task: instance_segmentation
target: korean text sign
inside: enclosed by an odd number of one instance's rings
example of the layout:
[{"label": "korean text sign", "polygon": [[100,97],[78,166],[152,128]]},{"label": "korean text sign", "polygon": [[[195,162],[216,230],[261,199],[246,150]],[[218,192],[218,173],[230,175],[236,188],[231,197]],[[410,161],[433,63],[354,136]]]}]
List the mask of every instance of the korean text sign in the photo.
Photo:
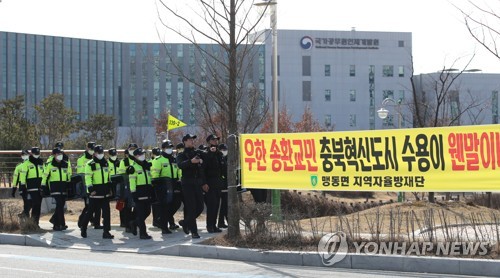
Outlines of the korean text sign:
[{"label": "korean text sign", "polygon": [[247,188],[358,191],[435,191],[454,192],[477,191],[500,191],[500,125],[480,125],[432,128],[338,132],[264,134],[241,134],[240,149],[242,185]]}]

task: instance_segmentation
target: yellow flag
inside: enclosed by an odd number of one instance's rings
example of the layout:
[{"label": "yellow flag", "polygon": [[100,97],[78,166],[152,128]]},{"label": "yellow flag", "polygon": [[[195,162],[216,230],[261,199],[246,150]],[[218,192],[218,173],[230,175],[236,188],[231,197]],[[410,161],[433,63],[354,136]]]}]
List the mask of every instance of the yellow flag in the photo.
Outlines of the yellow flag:
[{"label": "yellow flag", "polygon": [[173,116],[169,114],[168,119],[167,125],[167,129],[170,130],[181,127],[186,126],[186,123],[183,122]]}]

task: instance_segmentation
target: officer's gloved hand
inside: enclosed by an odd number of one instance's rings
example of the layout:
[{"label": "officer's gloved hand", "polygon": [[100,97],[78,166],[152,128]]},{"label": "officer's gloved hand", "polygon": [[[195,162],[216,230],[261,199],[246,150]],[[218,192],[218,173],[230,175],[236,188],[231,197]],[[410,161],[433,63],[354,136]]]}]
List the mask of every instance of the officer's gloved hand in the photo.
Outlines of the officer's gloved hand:
[{"label": "officer's gloved hand", "polygon": [[50,195],[49,191],[50,192],[47,186],[46,185],[42,185],[40,189],[40,192],[42,197],[46,197],[50,196]]},{"label": "officer's gloved hand", "polygon": [[135,172],[135,171],[134,167],[130,166],[126,169],[126,173],[129,175],[134,174]]},{"label": "officer's gloved hand", "polygon": [[11,194],[12,198],[15,198],[15,194],[17,190],[17,187],[13,187],[12,190]]}]

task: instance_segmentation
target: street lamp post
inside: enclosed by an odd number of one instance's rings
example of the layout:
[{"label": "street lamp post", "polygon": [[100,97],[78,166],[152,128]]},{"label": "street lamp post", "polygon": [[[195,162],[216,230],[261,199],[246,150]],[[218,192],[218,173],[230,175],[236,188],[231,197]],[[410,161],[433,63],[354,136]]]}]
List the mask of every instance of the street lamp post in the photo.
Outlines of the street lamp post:
[{"label": "street lamp post", "polygon": [[[277,31],[277,1],[273,0],[264,1],[254,4],[257,6],[269,6],[271,14],[270,15],[271,24],[272,44],[272,63],[271,67],[272,75],[272,86],[273,108],[273,133],[278,133],[278,111],[279,107],[278,102],[278,46],[277,38],[278,40]],[[280,190],[271,190],[272,202],[272,212],[275,219],[280,220],[281,218],[281,209]]]},{"label": "street lamp post", "polygon": [[[382,106],[377,112],[378,116],[382,119],[386,119],[389,114],[389,110],[385,109],[385,106],[390,102],[397,106],[398,121],[398,125],[397,128],[400,129],[401,127],[402,116],[401,111],[401,100],[397,101],[397,102],[391,98],[385,98],[382,102]],[[404,192],[398,192],[398,202],[403,202],[405,198],[405,196]]]}]

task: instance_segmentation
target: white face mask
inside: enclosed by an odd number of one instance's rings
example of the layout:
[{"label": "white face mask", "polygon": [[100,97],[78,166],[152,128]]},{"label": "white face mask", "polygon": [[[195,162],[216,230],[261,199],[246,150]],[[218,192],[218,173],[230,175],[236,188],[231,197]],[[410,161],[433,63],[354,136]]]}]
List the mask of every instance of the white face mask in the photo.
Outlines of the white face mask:
[{"label": "white face mask", "polygon": [[145,159],[145,155],[142,155],[137,158],[139,161],[144,161]]},{"label": "white face mask", "polygon": [[94,152],[93,150],[89,150],[88,152],[91,156],[92,154],[93,156]]},{"label": "white face mask", "polygon": [[117,156],[110,156],[110,159],[115,160],[117,159]]},{"label": "white face mask", "polygon": [[24,162],[26,160],[30,157],[27,155],[22,155],[21,157]]},{"label": "white face mask", "polygon": [[221,150],[221,153],[224,155],[222,156],[227,156],[228,152],[227,150]]},{"label": "white face mask", "polygon": [[63,159],[63,155],[61,154],[57,155],[55,158],[57,159],[55,160],[61,161]]},{"label": "white face mask", "polygon": [[33,155],[34,158],[39,158],[41,156],[39,155]]},{"label": "white face mask", "polygon": [[168,147],[165,151],[165,153],[170,154],[174,153],[173,152],[173,149],[169,148]]},{"label": "white face mask", "polygon": [[104,156],[104,154],[96,154],[96,158],[99,160],[101,160]]}]

